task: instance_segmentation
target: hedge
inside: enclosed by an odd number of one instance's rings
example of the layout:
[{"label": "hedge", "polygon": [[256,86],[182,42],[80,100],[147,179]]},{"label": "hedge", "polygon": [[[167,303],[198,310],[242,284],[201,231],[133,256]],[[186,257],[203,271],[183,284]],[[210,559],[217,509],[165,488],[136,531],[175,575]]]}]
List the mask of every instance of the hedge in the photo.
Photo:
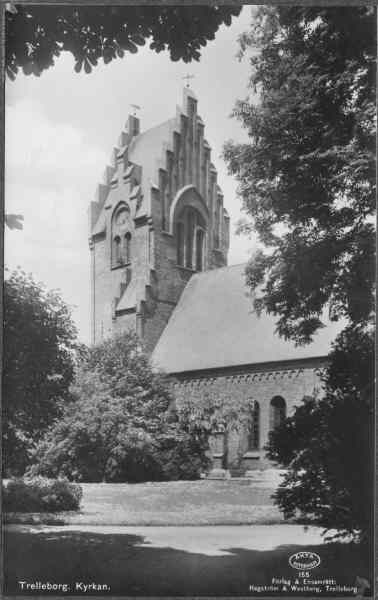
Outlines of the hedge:
[{"label": "hedge", "polygon": [[71,483],[64,479],[50,479],[42,477],[36,477],[32,478],[23,478],[12,479],[2,485],[3,510],[7,512],[56,512],[68,510],[78,510],[82,496],[82,489],[80,485]]}]

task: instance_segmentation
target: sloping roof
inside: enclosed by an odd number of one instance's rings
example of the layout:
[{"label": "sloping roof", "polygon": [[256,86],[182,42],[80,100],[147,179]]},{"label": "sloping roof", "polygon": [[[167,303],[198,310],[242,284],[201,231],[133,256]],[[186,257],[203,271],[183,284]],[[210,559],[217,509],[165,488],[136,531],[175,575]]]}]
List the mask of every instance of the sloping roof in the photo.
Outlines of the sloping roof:
[{"label": "sloping roof", "polygon": [[328,322],[314,337],[314,341],[309,345],[297,347],[293,342],[284,340],[275,333],[275,318],[264,313],[259,317],[254,310],[252,298],[245,284],[245,264],[221,268],[194,275],[189,281],[152,355],[153,365],[169,373],[178,373],[186,371],[288,360],[327,356],[331,343],[341,328],[340,324]]}]

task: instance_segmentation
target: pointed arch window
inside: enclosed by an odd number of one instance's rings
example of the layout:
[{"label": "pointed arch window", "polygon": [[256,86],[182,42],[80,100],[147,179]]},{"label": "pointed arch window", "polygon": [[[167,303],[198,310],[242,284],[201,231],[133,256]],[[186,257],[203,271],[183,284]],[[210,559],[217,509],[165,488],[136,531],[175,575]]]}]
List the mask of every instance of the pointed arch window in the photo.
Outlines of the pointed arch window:
[{"label": "pointed arch window", "polygon": [[168,223],[167,222],[168,207],[167,180],[167,173],[161,169],[159,171],[159,185],[161,201],[162,217],[162,229],[164,232],[167,228]]},{"label": "pointed arch window", "polygon": [[260,407],[258,401],[253,401],[250,412],[250,419],[248,433],[248,451],[258,450],[260,447]]},{"label": "pointed arch window", "polygon": [[182,211],[176,224],[176,238],[177,264],[192,270],[201,271],[205,269],[205,244],[206,232],[204,220],[197,210],[187,205]]},{"label": "pointed arch window", "polygon": [[193,253],[194,231],[195,223],[194,214],[192,210],[188,211],[186,226],[186,257],[185,266],[190,269],[193,268]]},{"label": "pointed arch window", "polygon": [[286,403],[284,399],[280,396],[276,396],[272,398],[270,405],[270,429],[272,430],[281,425],[286,418]]},{"label": "pointed arch window", "polygon": [[184,223],[178,221],[176,229],[177,241],[177,264],[181,266],[184,266],[184,244],[185,236],[184,227]]},{"label": "pointed arch window", "polygon": [[214,226],[214,244],[216,248],[220,248],[222,239],[222,232],[223,210],[223,203],[221,197],[218,197],[216,205],[215,213]]}]

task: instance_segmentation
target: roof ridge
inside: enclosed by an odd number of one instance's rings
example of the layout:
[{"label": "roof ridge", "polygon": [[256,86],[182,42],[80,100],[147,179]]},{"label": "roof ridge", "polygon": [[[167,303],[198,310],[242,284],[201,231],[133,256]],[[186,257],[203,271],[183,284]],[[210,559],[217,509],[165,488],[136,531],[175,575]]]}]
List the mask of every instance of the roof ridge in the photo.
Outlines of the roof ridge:
[{"label": "roof ridge", "polygon": [[260,317],[253,308],[252,301],[243,273],[244,263],[240,263],[194,274],[189,280],[153,352],[153,363],[168,373],[176,373],[214,368],[224,368],[264,362],[278,362],[328,355],[331,343],[339,330],[339,326],[324,320],[325,327],[315,336],[312,343],[304,347],[295,347],[294,342],[279,337],[276,332],[276,317],[263,311]]}]

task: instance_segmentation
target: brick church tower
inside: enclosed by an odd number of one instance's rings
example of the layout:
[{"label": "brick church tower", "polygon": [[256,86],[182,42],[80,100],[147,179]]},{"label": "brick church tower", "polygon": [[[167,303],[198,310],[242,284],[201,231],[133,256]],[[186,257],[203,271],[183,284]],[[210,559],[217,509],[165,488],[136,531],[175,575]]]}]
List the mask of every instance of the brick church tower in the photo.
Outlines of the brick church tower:
[{"label": "brick church tower", "polygon": [[175,117],[142,133],[139,120],[134,116],[129,116],[125,130],[121,133],[117,147],[113,149],[111,165],[106,167],[103,183],[98,186],[96,200],[89,206],[89,242],[91,257],[91,303],[92,343],[97,343],[115,332],[128,329],[134,329],[143,341],[148,352],[153,350],[192,273],[226,266],[229,243],[229,218],[223,204],[223,195],[217,183],[217,173],[211,161],[211,149],[204,136],[204,124],[197,112],[197,101],[193,91],[185,87],[182,108],[177,108]]}]

